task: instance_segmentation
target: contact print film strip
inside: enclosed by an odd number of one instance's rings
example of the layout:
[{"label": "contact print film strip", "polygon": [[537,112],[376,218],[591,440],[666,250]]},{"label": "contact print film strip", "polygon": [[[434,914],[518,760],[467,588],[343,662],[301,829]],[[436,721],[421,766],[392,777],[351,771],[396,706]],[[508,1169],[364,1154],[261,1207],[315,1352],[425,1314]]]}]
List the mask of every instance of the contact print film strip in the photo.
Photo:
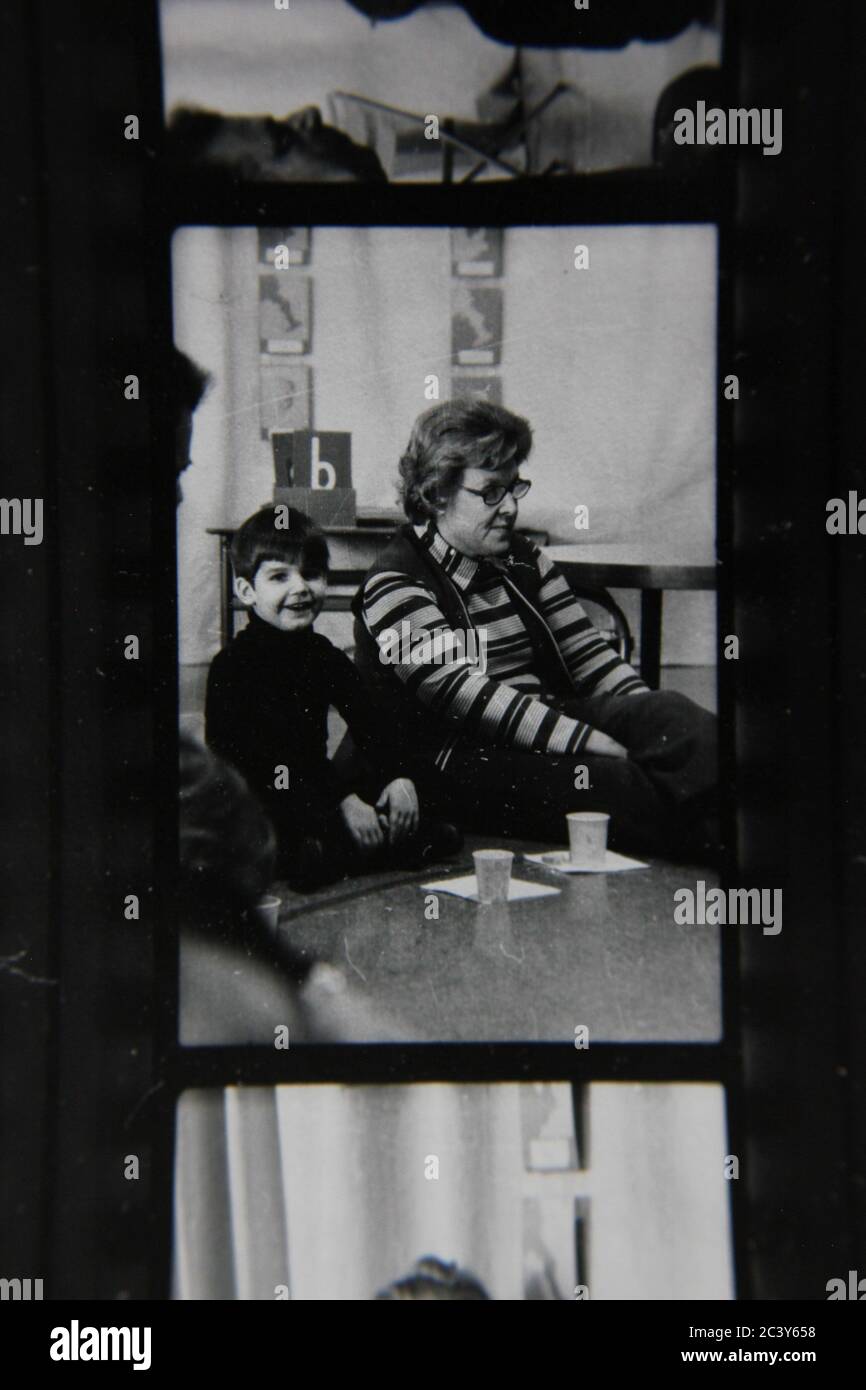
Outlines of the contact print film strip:
[{"label": "contact print film strip", "polygon": [[[299,979],[289,992],[182,929],[178,1078],[219,1080],[214,1056],[256,1088],[255,1121],[215,1092],[186,1091],[178,1114],[174,1270],[180,1297],[392,1297],[616,1298],[625,1288],[622,1240],[640,1271],[635,1219],[607,1222],[604,1190],[622,1214],[631,1179],[606,1154],[618,1144],[612,1110],[593,1122],[602,1163],[573,1181],[576,1109],[558,1138],[527,1137],[523,1150],[503,1129],[496,1148],[510,1257],[495,1258],[484,1231],[462,1235],[457,1172],[472,1189],[472,1131],[486,1111],[482,1078],[500,1077],[490,1096],[503,1125],[514,1103],[504,1079],[533,1070],[542,1107],[561,1094],[552,1078],[630,1078],[614,1095],[639,1134],[640,1078],[653,1078],[645,1103],[663,1102],[662,1077],[692,1081],[681,1096],[722,1107],[730,1073],[722,1041],[720,935],[711,921],[684,954],[674,911],[684,870],[663,865],[649,836],[616,841],[653,859],[602,852],[579,836],[615,792],[603,733],[577,714],[551,705],[570,691],[625,708],[646,687],[628,663],[640,630],[642,667],[656,686],[660,675],[632,596],[617,604],[602,581],[588,582],[576,541],[626,534],[645,502],[651,453],[625,462],[618,516],[611,511],[608,461],[577,483],[571,454],[591,458],[603,441],[568,394],[577,375],[609,376],[622,350],[610,333],[611,306],[627,318],[674,266],[690,265],[691,304],[684,288],[669,318],[689,317],[685,339],[703,336],[703,358],[678,350],[644,390],[683,394],[683,372],[692,373],[691,441],[669,465],[672,476],[701,478],[692,515],[704,537],[704,569],[668,567],[711,615],[714,443],[712,400],[718,242],[712,196],[660,223],[649,203],[643,229],[612,198],[598,223],[565,223],[551,208],[544,227],[521,227],[517,191],[497,185],[504,225],[472,228],[435,210],[466,205],[448,189],[416,190],[377,226],[330,218],[305,234],[315,281],[316,427],[272,434],[277,483],[272,505],[261,506],[266,464],[246,419],[256,391],[254,341],[247,345],[242,264],[256,243],[243,212],[187,227],[181,202],[172,243],[175,340],[195,363],[226,362],[195,417],[211,463],[185,475],[179,537],[181,725],[244,773],[277,831],[279,852],[263,904],[270,944]],[[268,1083],[321,1076],[327,1159],[319,1212],[346,1186],[333,1167],[345,1153],[370,1207],[377,1257],[358,1231],[356,1254],[307,1250],[293,1203],[311,1181],[276,1157],[311,1136],[316,1091],[299,1092],[291,1132],[275,1129]],[[395,725],[377,735],[340,703],[337,647],[374,686],[373,706],[391,710],[401,681],[426,712],[414,735],[429,772],[414,779],[428,845],[372,850],[362,819],[380,791],[380,826],[391,836],[390,790],[408,752]],[[693,1166],[703,1198],[684,1225],[718,1250],[713,1260],[668,1253],[667,1297],[705,1285],[707,1296],[730,1297],[734,1285],[727,1192],[739,1161],[719,1132]],[[335,767],[348,755],[343,730],[374,764],[331,825],[323,815],[306,745],[288,725],[301,679],[307,717],[312,679],[330,681],[320,698],[343,716],[329,732]],[[334,1080],[392,1081],[394,1048],[416,1084],[392,1094],[401,1127],[418,1117],[417,1158],[397,1161],[408,1195],[377,1212],[367,1165],[357,1168],[349,1135],[375,1125],[377,1153],[389,1147],[375,1115],[391,1088],[347,1091]],[[515,807],[498,820],[456,800],[485,768],[454,747],[453,721],[483,713],[482,735],[512,748]],[[298,265],[281,230],[290,190],[271,189],[272,226],[256,234],[266,248],[268,304],[294,304]],[[484,456],[440,509],[455,473],[428,474],[440,428],[447,425],[468,466],[472,421],[503,451],[505,486]],[[232,1117],[219,1178],[228,1225],[204,1250],[196,1175]],[[546,460],[511,552],[509,538],[529,484],[513,478],[529,451],[528,427],[499,407],[519,401],[534,427],[533,456]],[[649,918],[668,990],[648,988],[629,936]],[[303,351],[306,315],[292,308],[258,347]],[[196,558],[212,556],[219,537],[224,616],[216,630],[218,587],[195,589]],[[404,532],[394,485],[392,420],[418,418],[401,461]],[[309,520],[325,528],[332,573],[304,577],[315,562]],[[563,874],[555,845],[566,840],[571,811],[576,875]],[[450,1133],[438,1111],[457,1103],[471,1128]],[[633,556],[622,551],[616,578],[641,590]],[[250,1189],[245,1171],[270,1149],[263,1186]],[[451,809],[452,843],[436,826],[437,797]],[[656,1170],[649,1202],[661,1220],[668,1205]],[[262,1245],[257,1210],[283,1213]],[[541,775],[561,753],[571,755],[556,785]],[[501,554],[512,564],[485,576],[477,559]],[[274,705],[256,683],[255,669],[273,671]],[[611,988],[595,966],[607,956],[618,961]],[[346,521],[339,500],[349,486],[359,510]],[[495,409],[485,416],[459,407],[474,397]],[[189,117],[184,105],[169,113],[169,135]],[[686,1107],[678,1123],[686,1135],[697,1117]],[[243,706],[259,711],[245,734]],[[446,700],[450,725],[434,723]],[[330,645],[310,647],[310,628]]]},{"label": "contact print film strip", "polygon": [[637,1305],[668,1360],[830,1361],[824,1314],[764,1316],[763,1303],[859,1301],[863,1245],[861,829],[861,514],[853,245],[862,149],[854,116],[863,22],[846,2],[819,20],[804,7],[671,0],[648,15],[632,4],[383,6],[371,0],[170,0],[133,6],[82,5],[7,7],[8,99],[25,133],[10,162],[10,286],[21,320],[0,553],[21,601],[6,626],[8,939],[1,970],[8,1063],[3,1302],[148,1301],[134,1317],[56,1309],[32,1343],[43,1362],[116,1361],[147,1371],[165,1364],[158,1305],[213,1301],[543,1300]]}]

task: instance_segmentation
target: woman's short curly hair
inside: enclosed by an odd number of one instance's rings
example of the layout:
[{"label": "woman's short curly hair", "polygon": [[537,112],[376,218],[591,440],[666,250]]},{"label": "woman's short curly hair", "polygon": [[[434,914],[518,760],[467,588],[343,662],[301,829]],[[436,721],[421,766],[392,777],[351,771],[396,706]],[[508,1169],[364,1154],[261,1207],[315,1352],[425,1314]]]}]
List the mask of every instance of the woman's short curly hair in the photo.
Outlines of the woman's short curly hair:
[{"label": "woman's short curly hair", "polygon": [[465,469],[472,467],[494,469],[509,463],[521,464],[532,448],[532,431],[528,421],[483,398],[440,402],[421,414],[415,421],[406,450],[401,457],[399,491],[406,515],[411,522],[419,523],[435,516],[455,490]]}]

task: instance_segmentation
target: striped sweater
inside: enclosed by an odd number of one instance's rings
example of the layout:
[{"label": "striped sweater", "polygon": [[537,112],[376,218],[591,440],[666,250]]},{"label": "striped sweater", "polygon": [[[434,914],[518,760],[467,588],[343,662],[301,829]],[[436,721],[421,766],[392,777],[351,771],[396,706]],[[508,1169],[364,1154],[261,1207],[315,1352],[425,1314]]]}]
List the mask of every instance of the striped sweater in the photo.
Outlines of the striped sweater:
[{"label": "striped sweater", "polygon": [[[365,626],[412,697],[430,710],[451,733],[468,735],[473,741],[550,754],[578,754],[593,731],[589,725],[558,711],[547,697],[537,670],[532,643],[521,613],[527,602],[509,578],[509,562],[481,561],[460,554],[432,528],[416,527],[416,535],[458,593],[468,626],[477,633],[477,641],[459,636],[449,624],[433,592],[418,578],[386,568],[373,573],[364,586],[360,611]],[[577,697],[612,693],[628,695],[648,688],[595,629],[560,571],[534,545],[528,549],[538,572],[537,613],[556,643],[563,668]],[[436,762],[444,767],[456,739],[445,737],[437,755]],[[486,656],[483,664],[474,659],[479,646]]]}]

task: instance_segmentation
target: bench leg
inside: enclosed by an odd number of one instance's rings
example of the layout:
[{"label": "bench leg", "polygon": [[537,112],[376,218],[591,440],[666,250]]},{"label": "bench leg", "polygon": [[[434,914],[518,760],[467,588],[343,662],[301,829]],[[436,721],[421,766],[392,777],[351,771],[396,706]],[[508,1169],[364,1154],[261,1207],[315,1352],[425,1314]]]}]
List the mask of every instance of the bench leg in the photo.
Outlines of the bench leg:
[{"label": "bench leg", "polygon": [[658,589],[644,589],[641,593],[641,640],[640,673],[642,678],[651,689],[659,689],[662,627],[662,591]]}]

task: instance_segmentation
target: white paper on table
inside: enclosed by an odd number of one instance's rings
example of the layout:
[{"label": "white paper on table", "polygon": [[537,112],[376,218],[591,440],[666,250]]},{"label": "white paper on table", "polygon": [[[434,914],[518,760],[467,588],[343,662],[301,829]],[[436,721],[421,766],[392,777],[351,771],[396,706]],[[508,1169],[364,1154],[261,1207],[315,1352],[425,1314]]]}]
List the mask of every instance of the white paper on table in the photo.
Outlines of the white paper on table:
[{"label": "white paper on table", "polygon": [[[442,891],[479,903],[476,875],[468,875],[457,878],[444,880],[420,885],[421,891],[428,892]],[[509,882],[508,902],[560,894],[561,890],[554,887],[511,878]]]},{"label": "white paper on table", "polygon": [[606,851],[604,862],[598,866],[577,866],[571,863],[568,849],[538,853],[524,854],[525,859],[563,873],[608,873],[649,867],[646,863],[616,853],[610,850]]}]

